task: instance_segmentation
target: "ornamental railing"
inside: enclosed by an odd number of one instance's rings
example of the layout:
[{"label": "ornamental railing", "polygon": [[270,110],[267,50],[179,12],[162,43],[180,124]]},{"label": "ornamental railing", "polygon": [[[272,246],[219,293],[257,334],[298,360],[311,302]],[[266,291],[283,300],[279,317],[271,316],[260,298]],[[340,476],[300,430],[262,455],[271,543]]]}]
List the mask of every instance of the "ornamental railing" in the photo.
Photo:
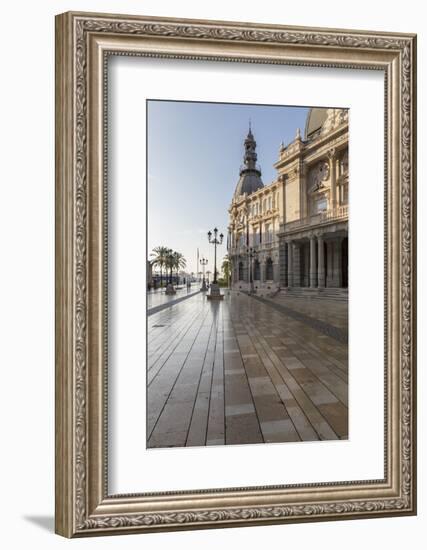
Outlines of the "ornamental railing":
[{"label": "ornamental railing", "polygon": [[285,231],[293,230],[299,228],[315,226],[327,222],[348,219],[348,205],[343,205],[333,209],[327,210],[323,212],[287,223],[284,226]]}]

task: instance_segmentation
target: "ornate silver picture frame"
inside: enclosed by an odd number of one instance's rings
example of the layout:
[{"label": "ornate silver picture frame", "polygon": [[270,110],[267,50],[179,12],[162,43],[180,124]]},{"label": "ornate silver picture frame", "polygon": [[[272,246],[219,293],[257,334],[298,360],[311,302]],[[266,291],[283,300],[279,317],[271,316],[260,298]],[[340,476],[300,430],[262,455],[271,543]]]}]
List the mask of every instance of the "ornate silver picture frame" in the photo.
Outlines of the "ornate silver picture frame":
[{"label": "ornate silver picture frame", "polygon": [[[278,26],[230,22],[186,20],[69,12],[56,17],[56,511],[56,533],[66,537],[75,537],[144,532],[407,515],[416,514],[416,271],[416,191],[416,36],[409,34]],[[384,75],[385,260],[384,265],[385,294],[384,435],[384,477],[380,479],[233,488],[123,494],[109,494],[108,485],[107,266],[107,135],[108,57],[123,56],[249,63],[255,70],[259,63],[381,71]]]}]

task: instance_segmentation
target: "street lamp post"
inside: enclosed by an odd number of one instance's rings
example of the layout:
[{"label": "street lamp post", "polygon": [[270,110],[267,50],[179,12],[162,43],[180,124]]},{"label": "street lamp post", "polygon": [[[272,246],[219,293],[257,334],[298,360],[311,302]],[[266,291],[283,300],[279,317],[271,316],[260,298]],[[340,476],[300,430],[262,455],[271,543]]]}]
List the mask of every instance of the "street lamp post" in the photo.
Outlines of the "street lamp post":
[{"label": "street lamp post", "polygon": [[223,295],[221,295],[217,281],[217,246],[222,244],[224,235],[221,233],[218,237],[218,230],[215,226],[213,233],[210,230],[207,235],[209,243],[214,245],[214,277],[213,281],[211,285],[211,290],[209,296],[208,294],[208,299],[223,299]]},{"label": "street lamp post", "polygon": [[207,289],[205,277],[205,267],[208,263],[208,260],[204,258],[201,258],[200,261],[201,266],[202,264],[203,275],[201,291],[207,291]]}]

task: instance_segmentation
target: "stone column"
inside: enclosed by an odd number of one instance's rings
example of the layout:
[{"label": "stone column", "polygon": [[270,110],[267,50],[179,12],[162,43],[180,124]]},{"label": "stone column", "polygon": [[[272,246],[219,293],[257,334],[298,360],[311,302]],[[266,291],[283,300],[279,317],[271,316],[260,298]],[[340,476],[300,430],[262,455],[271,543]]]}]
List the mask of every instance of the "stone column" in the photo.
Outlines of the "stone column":
[{"label": "stone column", "polygon": [[280,284],[280,267],[277,259],[275,260],[273,264],[273,279],[276,284]]},{"label": "stone column", "polygon": [[324,244],[323,235],[320,234],[317,239],[318,243],[318,287],[320,288],[324,288],[325,286],[325,281],[324,258]]},{"label": "stone column", "polygon": [[336,242],[336,283],[339,288],[343,287],[342,286],[342,239],[343,238],[339,237]]},{"label": "stone column", "polygon": [[260,281],[261,283],[265,283],[266,278],[265,277],[266,265],[264,261],[263,261],[261,262],[260,263]]},{"label": "stone column", "polygon": [[331,208],[335,211],[337,204],[337,198],[336,193],[337,195],[336,182],[336,149],[331,149],[328,154],[329,158],[330,173],[331,187]]},{"label": "stone column", "polygon": [[316,239],[314,235],[310,235],[310,288],[315,288],[317,284],[317,276],[316,255]]},{"label": "stone column", "polygon": [[288,241],[288,287],[292,287],[293,285],[294,280],[293,273],[293,245],[292,241]]},{"label": "stone column", "polygon": [[[286,174],[285,174],[281,176],[282,188],[281,186],[282,197],[282,201],[283,215],[282,213],[283,224],[287,224],[287,216],[286,214],[287,204],[286,185],[288,177]],[[279,208],[279,213],[280,211],[280,206]],[[279,192],[279,196],[280,198],[280,194]],[[280,199],[279,197],[279,201],[280,203]]]},{"label": "stone column", "polygon": [[302,219],[308,216],[307,192],[307,168],[301,159],[300,164],[300,215]]},{"label": "stone column", "polygon": [[286,251],[287,246],[283,239],[283,238],[279,237],[279,272],[280,284],[283,288],[287,286],[287,249]]}]

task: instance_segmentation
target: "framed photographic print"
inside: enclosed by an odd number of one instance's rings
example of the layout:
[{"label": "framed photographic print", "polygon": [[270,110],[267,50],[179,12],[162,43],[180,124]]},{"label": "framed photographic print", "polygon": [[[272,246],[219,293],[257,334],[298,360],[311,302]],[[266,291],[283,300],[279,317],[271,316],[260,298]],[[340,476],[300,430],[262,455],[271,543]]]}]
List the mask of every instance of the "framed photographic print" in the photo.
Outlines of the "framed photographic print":
[{"label": "framed photographic print", "polygon": [[416,513],[415,336],[415,180],[416,36],[408,34],[307,28],[67,12],[56,18],[56,532],[66,537],[405,515]]}]

